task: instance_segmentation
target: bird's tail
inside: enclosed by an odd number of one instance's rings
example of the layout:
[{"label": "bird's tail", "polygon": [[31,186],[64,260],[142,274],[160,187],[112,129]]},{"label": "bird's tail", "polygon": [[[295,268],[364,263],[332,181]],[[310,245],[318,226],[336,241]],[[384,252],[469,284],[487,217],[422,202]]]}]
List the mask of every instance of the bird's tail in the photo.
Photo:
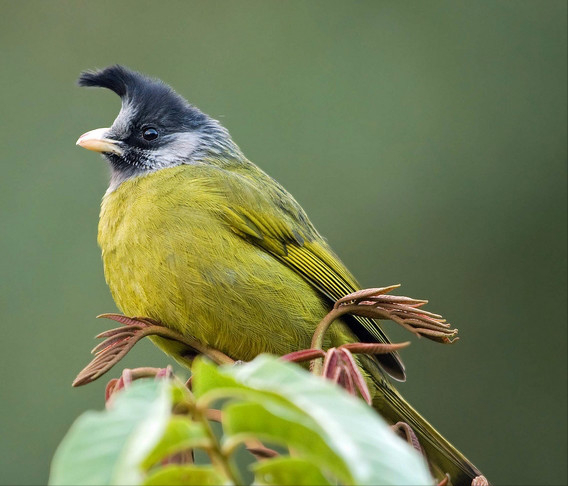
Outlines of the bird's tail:
[{"label": "bird's tail", "polygon": [[[483,475],[471,462],[438,432],[387,382],[383,380],[374,380],[378,392],[373,400],[373,406],[386,420],[394,424],[402,422],[408,425],[416,435],[425,454],[433,475],[441,481],[447,472],[450,476],[450,484],[454,486],[471,486],[473,479]],[[483,479],[479,478],[475,483],[483,484]]]}]

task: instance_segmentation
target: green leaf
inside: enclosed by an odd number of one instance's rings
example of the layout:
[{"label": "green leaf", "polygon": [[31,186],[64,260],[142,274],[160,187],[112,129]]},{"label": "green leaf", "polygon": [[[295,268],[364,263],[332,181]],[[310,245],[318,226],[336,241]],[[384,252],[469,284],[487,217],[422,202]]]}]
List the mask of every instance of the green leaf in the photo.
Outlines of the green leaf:
[{"label": "green leaf", "polygon": [[[260,355],[251,362],[237,366],[223,367],[215,371],[223,377],[211,377],[215,370],[209,365],[202,367],[198,361],[199,373],[205,369],[204,378],[213,383],[221,383],[224,388],[234,387],[242,396],[242,390],[254,391],[250,398],[274,415],[280,415],[280,420],[290,420],[292,411],[301,414],[304,419],[297,422],[317,433],[335,455],[338,463],[342,463],[349,469],[349,476],[338,476],[345,484],[398,484],[431,485],[433,480],[422,457],[407,444],[393,433],[390,428],[378,414],[364,403],[328,381],[312,375],[297,365],[266,355]],[[207,383],[202,383],[202,393],[211,388]],[[287,441],[286,434],[282,433],[281,441]],[[197,370],[195,380],[199,383]],[[283,405],[277,408],[274,403]]]},{"label": "green leaf", "polygon": [[169,465],[158,470],[154,473],[148,476],[144,482],[144,486],[168,486],[166,485],[178,486],[187,485],[185,486],[201,485],[206,486],[227,484],[227,480],[212,467],[208,466],[184,465]]},{"label": "green leaf", "polygon": [[170,417],[172,396],[169,383],[164,380],[157,381],[147,379],[134,381],[131,386],[117,395],[111,409],[100,412],[86,412],[77,419],[59,446],[52,461],[49,485],[99,485],[142,484],[142,472],[140,465],[162,436]]},{"label": "green leaf", "polygon": [[192,422],[188,417],[178,416],[174,416],[170,420],[163,435],[150,454],[145,459],[140,466],[144,469],[148,469],[159,461],[174,454],[190,449],[207,447],[210,443],[210,439],[201,423]]},{"label": "green leaf", "polygon": [[[194,361],[192,365],[192,389],[194,396],[198,399],[208,392],[213,390],[225,388],[238,388],[247,389],[229,375],[224,373],[220,373],[218,367],[210,361],[206,359],[202,359],[198,357]],[[241,364],[233,366],[243,366]]]},{"label": "green leaf", "polygon": [[280,485],[285,486],[309,486],[328,485],[332,484],[321,472],[319,468],[307,460],[299,458],[285,457],[270,459],[253,465],[253,470],[255,473],[255,480],[254,484],[272,486]]},{"label": "green leaf", "polygon": [[322,436],[322,432],[319,426],[305,414],[291,407],[274,402],[271,398],[264,398],[261,403],[242,402],[229,404],[223,410],[223,423],[225,432],[228,436],[239,434],[253,435],[261,440],[275,441],[293,448],[298,453],[307,458],[322,469],[331,471],[337,476],[351,483],[352,478],[349,468],[342,459],[328,445]]},{"label": "green leaf", "polygon": [[171,383],[172,402],[174,406],[181,403],[189,404],[193,404],[195,400],[192,394],[185,385],[184,386],[181,382],[173,381]]}]

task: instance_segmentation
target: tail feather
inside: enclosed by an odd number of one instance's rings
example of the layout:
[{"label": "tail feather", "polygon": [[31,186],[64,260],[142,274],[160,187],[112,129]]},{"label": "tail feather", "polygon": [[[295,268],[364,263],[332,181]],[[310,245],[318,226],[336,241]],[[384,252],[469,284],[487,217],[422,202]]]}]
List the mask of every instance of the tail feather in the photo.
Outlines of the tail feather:
[{"label": "tail feather", "polygon": [[374,380],[377,390],[373,403],[374,408],[388,421],[393,423],[404,422],[412,428],[425,452],[433,474],[439,481],[444,477],[445,473],[449,473],[451,484],[455,486],[470,486],[474,478],[483,474],[460,452],[429,424],[389,383],[383,379]]}]

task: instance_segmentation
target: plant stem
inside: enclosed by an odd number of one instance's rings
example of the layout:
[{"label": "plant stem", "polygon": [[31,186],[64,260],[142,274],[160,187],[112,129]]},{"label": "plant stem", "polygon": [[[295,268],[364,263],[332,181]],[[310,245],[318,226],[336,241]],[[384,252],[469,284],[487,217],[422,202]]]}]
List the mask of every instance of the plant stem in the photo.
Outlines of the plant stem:
[{"label": "plant stem", "polygon": [[[331,310],[322,320],[317,326],[312,338],[311,347],[313,349],[323,349],[324,336],[331,324],[342,315],[346,313],[345,307],[339,307]],[[310,370],[317,375],[322,375],[323,371],[323,358],[318,358],[313,361]]]},{"label": "plant stem", "polygon": [[245,483],[241,477],[239,470],[235,467],[231,458],[224,454],[208,419],[204,411],[197,406],[195,410],[196,417],[203,425],[206,432],[210,439],[211,443],[210,454],[212,462],[217,463],[223,470],[225,474],[234,485],[239,486],[244,486]]}]

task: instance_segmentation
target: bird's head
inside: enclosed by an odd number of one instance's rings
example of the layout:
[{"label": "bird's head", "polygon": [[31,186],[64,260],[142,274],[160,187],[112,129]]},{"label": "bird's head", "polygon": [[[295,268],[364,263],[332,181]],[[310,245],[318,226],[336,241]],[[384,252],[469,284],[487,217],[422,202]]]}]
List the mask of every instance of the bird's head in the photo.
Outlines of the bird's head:
[{"label": "bird's head", "polygon": [[237,159],[242,155],[224,128],[217,122],[190,104],[162,81],[153,79],[119,65],[115,65],[98,71],[86,71],[79,76],[78,84],[82,86],[107,88],[119,95],[122,101],[122,108],[111,127],[93,130],[84,134],[77,140],[77,144],[87,149],[102,153],[109,162],[112,170],[111,189],[115,188],[126,179],[161,169],[186,164],[198,163],[204,159],[228,162]]}]

